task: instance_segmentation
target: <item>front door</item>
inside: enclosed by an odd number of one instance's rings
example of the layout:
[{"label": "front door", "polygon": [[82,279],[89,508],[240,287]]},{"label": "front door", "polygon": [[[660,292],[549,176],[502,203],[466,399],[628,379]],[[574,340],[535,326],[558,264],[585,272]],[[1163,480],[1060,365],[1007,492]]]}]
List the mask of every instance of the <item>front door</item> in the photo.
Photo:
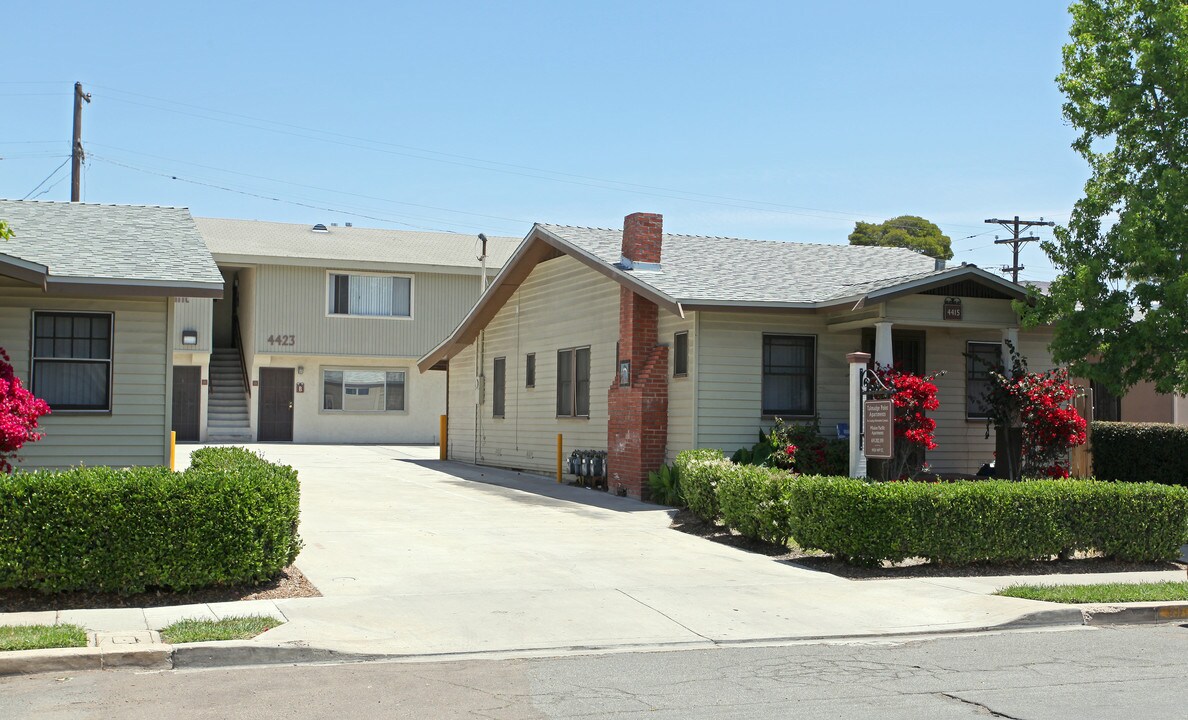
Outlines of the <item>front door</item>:
[{"label": "front door", "polygon": [[259,424],[258,441],[293,441],[294,373],[293,368],[260,368],[259,389]]},{"label": "front door", "polygon": [[172,428],[176,432],[177,441],[200,441],[200,405],[201,383],[201,366],[175,366],[173,374]]}]

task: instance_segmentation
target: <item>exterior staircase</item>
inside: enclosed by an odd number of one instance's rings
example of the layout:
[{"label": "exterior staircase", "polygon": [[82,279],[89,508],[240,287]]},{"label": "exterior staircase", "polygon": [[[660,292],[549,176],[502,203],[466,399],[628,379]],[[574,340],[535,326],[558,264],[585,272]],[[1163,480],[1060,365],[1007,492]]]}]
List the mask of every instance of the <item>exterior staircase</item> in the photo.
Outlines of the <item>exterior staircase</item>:
[{"label": "exterior staircase", "polygon": [[249,398],[243,383],[240,348],[217,348],[212,351],[209,372],[209,388],[207,422],[207,442],[250,442],[254,439],[250,427]]}]

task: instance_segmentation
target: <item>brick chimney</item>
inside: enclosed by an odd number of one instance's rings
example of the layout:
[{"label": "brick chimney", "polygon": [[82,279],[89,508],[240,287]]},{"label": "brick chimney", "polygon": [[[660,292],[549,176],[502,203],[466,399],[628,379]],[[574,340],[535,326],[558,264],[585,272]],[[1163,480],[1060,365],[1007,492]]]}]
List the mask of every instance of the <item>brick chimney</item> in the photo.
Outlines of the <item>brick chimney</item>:
[{"label": "brick chimney", "polygon": [[634,213],[625,217],[622,236],[621,265],[627,269],[660,270],[662,246],[662,215],[651,213]]},{"label": "brick chimney", "polygon": [[[608,489],[615,491],[622,489],[631,497],[642,498],[646,491],[647,474],[664,464],[668,426],[668,347],[658,345],[658,305],[626,287],[620,287],[619,363],[629,363],[626,385],[618,367],[608,394]],[[662,216],[658,214],[636,213],[625,217],[622,242],[623,268],[639,270],[658,270],[661,257],[662,233]]]}]

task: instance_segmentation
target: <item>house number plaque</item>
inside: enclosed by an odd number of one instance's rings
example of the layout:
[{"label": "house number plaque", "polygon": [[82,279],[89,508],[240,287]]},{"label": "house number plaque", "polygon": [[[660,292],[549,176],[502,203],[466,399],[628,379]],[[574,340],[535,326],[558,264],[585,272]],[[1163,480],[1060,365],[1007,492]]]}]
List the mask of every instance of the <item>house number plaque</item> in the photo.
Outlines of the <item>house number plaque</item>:
[{"label": "house number plaque", "polygon": [[963,320],[963,310],[961,298],[955,297],[949,297],[945,299],[943,307],[943,319],[951,321],[959,321]]}]

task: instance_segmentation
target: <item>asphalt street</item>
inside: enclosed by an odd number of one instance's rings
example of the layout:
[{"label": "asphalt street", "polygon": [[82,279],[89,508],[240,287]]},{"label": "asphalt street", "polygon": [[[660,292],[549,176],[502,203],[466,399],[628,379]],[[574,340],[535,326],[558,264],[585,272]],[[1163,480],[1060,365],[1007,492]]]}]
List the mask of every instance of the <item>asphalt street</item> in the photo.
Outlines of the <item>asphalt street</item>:
[{"label": "asphalt street", "polygon": [[1182,718],[1188,715],[1188,625],[1010,632],[924,639],[607,654],[544,658],[241,668],[146,673],[119,671],[0,678],[0,718],[153,718],[528,718],[721,719],[744,718],[856,718],[903,719],[1004,717],[1031,720],[1057,719]]}]

